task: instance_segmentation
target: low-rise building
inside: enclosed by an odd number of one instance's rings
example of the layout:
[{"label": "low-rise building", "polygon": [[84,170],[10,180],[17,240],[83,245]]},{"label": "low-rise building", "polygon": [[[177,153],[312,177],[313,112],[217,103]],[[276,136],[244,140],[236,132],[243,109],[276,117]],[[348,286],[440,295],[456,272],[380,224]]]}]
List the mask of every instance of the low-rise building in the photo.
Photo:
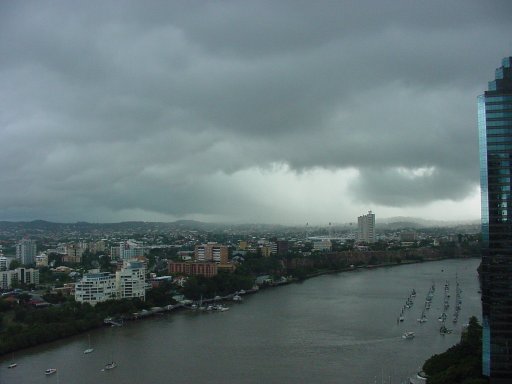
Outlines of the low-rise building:
[{"label": "low-rise building", "polygon": [[35,260],[36,262],[36,267],[40,268],[49,266],[48,265],[48,255],[44,253],[41,254],[36,256]]},{"label": "low-rise building", "polygon": [[273,249],[271,245],[264,245],[260,247],[261,255],[264,257],[269,257],[272,255],[273,251]]},{"label": "low-rise building", "polygon": [[400,241],[403,242],[410,242],[412,243],[416,241],[417,239],[417,233],[413,231],[405,231],[405,230],[400,233]]},{"label": "low-rise building", "polygon": [[173,277],[171,276],[162,276],[158,277],[156,276],[152,276],[150,280],[150,283],[152,288],[156,288],[165,283],[170,283],[173,281]]},{"label": "low-rise building", "polygon": [[0,271],[0,289],[10,289],[16,284],[30,284],[39,285],[39,272],[37,269],[29,268],[18,268],[14,270],[4,271]]},{"label": "low-rise building", "polygon": [[10,272],[12,271],[0,271],[0,289],[6,290],[12,288],[12,280],[13,276]]},{"label": "low-rise building", "polygon": [[332,249],[332,243],[330,239],[316,239],[314,240],[313,241],[313,250],[322,252],[323,251],[331,251]]},{"label": "low-rise building", "polygon": [[51,270],[52,272],[68,274],[75,270],[71,268],[66,266],[59,266],[55,268],[52,268]]},{"label": "low-rise building", "polygon": [[217,275],[218,271],[217,264],[212,262],[179,262],[169,261],[168,266],[169,273],[173,275],[176,274],[181,274],[189,276],[196,276],[198,275],[208,277],[212,277]]},{"label": "low-rise building", "polygon": [[0,271],[6,271],[8,268],[8,259],[4,256],[0,256]]},{"label": "low-rise building", "polygon": [[75,292],[75,283],[66,283],[62,285],[64,286],[62,287],[55,287],[52,289],[52,293],[60,293],[66,296],[74,296]]},{"label": "low-rise building", "polygon": [[188,261],[193,259],[195,253],[193,252],[195,251],[178,251],[178,253],[177,254],[180,259],[184,261]]}]

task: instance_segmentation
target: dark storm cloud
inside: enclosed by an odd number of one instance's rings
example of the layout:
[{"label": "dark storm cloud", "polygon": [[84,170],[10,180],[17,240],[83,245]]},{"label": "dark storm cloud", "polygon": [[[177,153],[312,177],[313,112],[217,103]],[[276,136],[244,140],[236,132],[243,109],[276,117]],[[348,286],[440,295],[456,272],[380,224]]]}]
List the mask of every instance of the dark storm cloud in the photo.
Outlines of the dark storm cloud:
[{"label": "dark storm cloud", "polygon": [[252,214],[267,204],[238,192],[242,180],[228,176],[251,169],[269,169],[275,164],[287,164],[291,171],[302,172],[309,169],[359,169],[359,177],[349,188],[360,202],[404,207],[444,199],[459,200],[471,194],[478,182],[476,119],[475,100],[510,45],[506,40],[512,29],[508,20],[512,7],[508,1],[474,1],[448,2],[382,1],[378,2],[242,1],[198,2],[1,2],[0,7],[0,180],[0,215],[9,218],[49,217],[70,220],[89,219],[108,220],[121,211],[137,210],[179,216]]},{"label": "dark storm cloud", "polygon": [[[364,169],[360,178],[350,188],[353,193],[354,200],[359,201],[387,206],[398,207],[411,205],[415,206],[433,201],[435,199],[440,199],[459,200],[472,192],[474,185],[472,181],[458,172],[444,169],[435,169],[422,176],[415,176],[405,172],[401,169],[387,169],[382,170],[376,169]],[[380,191],[377,194],[370,191]],[[460,195],[462,192],[464,196]]]}]

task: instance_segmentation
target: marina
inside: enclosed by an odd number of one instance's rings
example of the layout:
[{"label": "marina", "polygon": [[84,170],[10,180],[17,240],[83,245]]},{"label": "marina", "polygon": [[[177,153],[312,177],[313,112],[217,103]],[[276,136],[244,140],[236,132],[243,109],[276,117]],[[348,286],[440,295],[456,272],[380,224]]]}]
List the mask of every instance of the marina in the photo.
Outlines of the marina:
[{"label": "marina", "polygon": [[[84,348],[89,341],[86,334],[16,352],[17,369],[7,368],[14,361],[10,355],[0,359],[0,382],[7,384],[56,382],[57,375],[43,375],[48,366],[57,369],[61,381],[79,384],[92,383],[148,382],[199,383],[258,383],[262,382],[279,383],[314,382],[319,383],[367,383],[380,382],[383,375],[385,383],[399,384],[416,377],[426,359],[434,354],[442,352],[459,341],[463,326],[472,315],[480,318],[480,296],[477,276],[478,258],[423,263],[326,275],[272,289],[266,289],[252,295],[244,295],[240,304],[227,300],[222,305],[230,310],[207,316],[204,311],[190,309],[166,311],[142,321],[127,321],[121,326],[108,326],[89,333],[94,352],[84,356]],[[460,287],[462,304],[457,312],[459,320],[455,325],[450,321],[451,334],[440,335],[437,315],[444,312],[444,293],[432,287],[444,287],[447,280],[451,287]],[[397,322],[397,311],[404,306],[414,287],[416,294],[412,306],[404,311],[404,320]],[[457,306],[451,297],[448,319],[452,319]],[[430,321],[418,323],[424,309]],[[414,338],[403,339],[404,332],[413,332]],[[116,369],[106,369],[112,361]],[[425,305],[418,298],[426,296]],[[425,310],[428,301],[431,309]]]}]

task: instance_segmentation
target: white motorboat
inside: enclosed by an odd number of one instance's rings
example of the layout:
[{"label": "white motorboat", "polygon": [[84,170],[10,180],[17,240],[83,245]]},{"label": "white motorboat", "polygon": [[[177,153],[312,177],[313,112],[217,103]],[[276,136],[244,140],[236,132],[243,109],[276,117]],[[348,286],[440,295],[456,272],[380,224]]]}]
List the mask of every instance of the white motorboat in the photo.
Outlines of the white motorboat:
[{"label": "white motorboat", "polygon": [[113,361],[105,365],[105,370],[109,370],[113,369],[117,367],[117,364]]},{"label": "white motorboat", "polygon": [[415,337],[415,336],[414,332],[410,331],[406,331],[408,332],[404,332],[402,336],[403,339],[411,339]]},{"label": "white motorboat", "polygon": [[212,308],[216,311],[221,311],[221,312],[229,310],[229,307],[226,307],[221,304],[217,304],[219,305],[216,305]]},{"label": "white motorboat", "polygon": [[49,375],[53,374],[57,372],[57,369],[53,368],[49,368],[45,370],[45,375]]}]

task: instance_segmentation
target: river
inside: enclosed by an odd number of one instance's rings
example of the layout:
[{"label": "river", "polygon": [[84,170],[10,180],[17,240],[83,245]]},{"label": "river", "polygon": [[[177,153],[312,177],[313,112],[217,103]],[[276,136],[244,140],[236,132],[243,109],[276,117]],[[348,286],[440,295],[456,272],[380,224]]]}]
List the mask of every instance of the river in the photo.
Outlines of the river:
[{"label": "river", "polygon": [[[429,262],[368,270],[360,270],[320,276],[298,283],[265,290],[253,295],[246,295],[241,303],[229,303],[230,311],[207,313],[183,311],[125,324],[121,327],[106,327],[89,333],[94,353],[82,354],[88,343],[88,335],[81,335],[21,351],[0,360],[0,384],[57,383],[272,383],[400,383],[420,368],[425,360],[433,354],[442,352],[459,341],[462,325],[473,315],[481,320],[481,307],[477,271],[480,259],[466,259]],[[443,310],[444,284],[450,282],[450,306],[447,325],[454,333],[446,335],[440,335],[438,318]],[[418,323],[427,293],[433,282],[436,288],[427,323]],[[456,278],[462,290],[462,307],[457,325],[450,322],[455,305]],[[413,307],[405,311],[405,322],[396,322],[400,311],[413,288],[418,292]],[[103,366],[112,358],[119,364],[114,370],[102,371]],[[401,337],[404,331],[415,331],[415,338],[406,340]],[[51,367],[58,368],[57,374],[45,377],[44,370]],[[19,365],[15,369],[6,368],[13,360]]]}]

